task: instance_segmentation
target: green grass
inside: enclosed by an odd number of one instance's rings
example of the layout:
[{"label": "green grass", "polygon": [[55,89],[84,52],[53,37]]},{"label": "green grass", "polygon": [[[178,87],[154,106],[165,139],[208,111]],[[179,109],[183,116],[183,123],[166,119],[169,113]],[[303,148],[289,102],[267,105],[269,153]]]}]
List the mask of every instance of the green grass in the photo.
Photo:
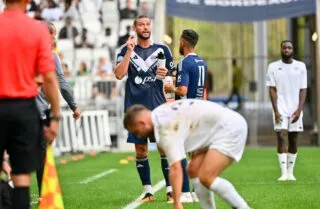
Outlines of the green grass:
[{"label": "green grass", "polygon": [[[232,165],[229,169],[224,172],[223,176],[232,182],[244,198],[248,201],[252,208],[257,209],[320,209],[320,148],[300,148],[295,170],[295,174],[297,178],[297,182],[276,182],[279,175],[278,163],[275,149],[267,148],[256,149],[252,148],[247,148],[242,160],[237,164]],[[136,199],[142,193],[142,188],[135,167],[134,161],[129,161],[129,164],[125,165],[119,164],[120,160],[134,153],[104,153],[93,157],[87,156],[84,160],[75,162],[69,161],[67,165],[58,164],[57,166],[64,199],[65,209],[118,209],[122,208]],[[141,209],[160,209],[172,208],[172,205],[165,203],[165,190],[164,188],[156,193],[156,201],[152,203],[146,203],[140,206]],[[162,179],[162,173],[160,167],[160,160],[157,153],[152,152],[150,155],[150,160],[152,179],[154,184],[158,182]],[[105,171],[112,168],[118,171],[98,179],[88,184],[80,184],[79,182],[89,177]],[[220,209],[231,209],[215,195],[217,207]],[[200,209],[200,205],[196,204],[185,204],[184,209]],[[37,195],[36,185],[33,183],[32,192],[32,196],[34,200]]]}]

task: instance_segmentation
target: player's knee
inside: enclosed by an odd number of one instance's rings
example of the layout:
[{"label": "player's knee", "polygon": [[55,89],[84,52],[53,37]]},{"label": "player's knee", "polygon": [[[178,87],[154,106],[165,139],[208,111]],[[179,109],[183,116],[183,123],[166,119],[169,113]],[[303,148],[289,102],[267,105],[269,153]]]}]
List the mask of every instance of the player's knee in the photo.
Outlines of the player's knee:
[{"label": "player's knee", "polygon": [[136,156],[140,158],[145,157],[148,155],[148,151],[147,146],[141,145],[136,145],[135,148],[136,152]]},{"label": "player's knee", "polygon": [[284,143],[285,138],[286,136],[286,132],[284,131],[280,131],[277,135],[278,141]]},{"label": "player's knee", "polygon": [[215,179],[218,176],[214,175],[213,175],[209,173],[203,172],[199,172],[198,176],[201,183],[202,184],[209,189],[212,183]]}]

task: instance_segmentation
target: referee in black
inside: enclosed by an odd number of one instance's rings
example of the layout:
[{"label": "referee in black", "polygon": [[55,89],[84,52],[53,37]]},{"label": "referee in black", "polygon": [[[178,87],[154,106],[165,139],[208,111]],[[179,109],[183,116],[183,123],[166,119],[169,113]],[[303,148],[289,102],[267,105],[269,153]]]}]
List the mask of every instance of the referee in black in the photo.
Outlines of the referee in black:
[{"label": "referee in black", "polygon": [[[39,139],[40,131],[42,131],[46,139],[51,143],[57,135],[58,131],[60,115],[60,111],[58,91],[58,86],[50,44],[50,38],[48,30],[45,25],[34,20],[26,16],[25,11],[29,0],[6,0],[6,7],[4,12],[0,14],[0,118],[0,160],[2,160],[4,150],[7,150],[12,168],[12,178],[14,186],[12,199],[13,205],[13,209],[30,209],[30,199],[29,190],[31,182],[31,173],[37,169],[39,165]],[[39,123],[39,113],[35,102],[35,98],[38,93],[35,78],[38,74],[42,74],[44,81],[43,87],[51,106],[51,113],[50,117],[51,121],[48,126],[41,130]]]}]

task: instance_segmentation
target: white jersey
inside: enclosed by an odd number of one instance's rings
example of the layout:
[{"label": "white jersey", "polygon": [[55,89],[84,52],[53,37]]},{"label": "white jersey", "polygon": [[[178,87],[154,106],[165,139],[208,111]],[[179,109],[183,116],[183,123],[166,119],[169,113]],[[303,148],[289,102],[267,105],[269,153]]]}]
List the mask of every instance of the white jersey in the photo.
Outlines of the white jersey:
[{"label": "white jersey", "polygon": [[268,69],[267,76],[266,85],[270,87],[276,87],[277,93],[277,104],[278,110],[281,115],[285,117],[291,117],[292,115],[297,109],[299,105],[299,99],[300,89],[307,89],[307,76],[306,65],[302,62],[295,60],[290,64],[283,63],[281,59],[280,61],[273,62],[269,64]]},{"label": "white jersey", "polygon": [[[186,153],[192,152],[204,148],[209,148],[214,142],[226,140],[235,136],[239,128],[247,130],[246,122],[241,115],[229,109],[223,107],[215,103],[208,101],[192,99],[186,99],[164,104],[156,108],[152,113],[152,121],[154,125],[154,131],[157,144],[165,151],[169,164],[171,165],[175,162],[183,159],[186,157]],[[238,161],[241,157],[234,157]],[[232,142],[231,145],[238,144]],[[244,137],[246,141],[246,136]]]}]

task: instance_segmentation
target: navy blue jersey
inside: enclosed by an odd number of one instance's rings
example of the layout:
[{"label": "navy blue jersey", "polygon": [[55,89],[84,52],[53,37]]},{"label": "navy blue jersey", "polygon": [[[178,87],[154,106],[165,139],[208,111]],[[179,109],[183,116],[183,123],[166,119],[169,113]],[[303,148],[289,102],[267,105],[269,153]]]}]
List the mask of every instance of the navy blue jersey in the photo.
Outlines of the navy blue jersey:
[{"label": "navy blue jersey", "polygon": [[[187,94],[186,97],[188,98],[192,98],[203,99],[204,93],[205,82],[207,70],[207,66],[205,62],[202,58],[192,52],[185,57],[181,60],[177,67],[176,84],[177,87],[182,86],[187,86],[188,88]],[[175,98],[178,99],[182,99],[180,98]]]},{"label": "navy blue jersey", "polygon": [[[174,69],[173,58],[170,49],[166,45],[153,43],[147,48],[143,48],[138,45],[135,46],[130,59],[129,67],[127,75],[128,77],[126,82],[125,91],[125,112],[127,108],[134,104],[141,104],[152,110],[158,106],[166,102],[166,101],[163,89],[163,81],[156,78],[157,62],[157,56],[159,52],[164,53],[166,60],[166,68],[170,71]],[[127,50],[127,46],[123,45],[120,52],[117,56],[117,64],[121,62],[123,59]]]}]

